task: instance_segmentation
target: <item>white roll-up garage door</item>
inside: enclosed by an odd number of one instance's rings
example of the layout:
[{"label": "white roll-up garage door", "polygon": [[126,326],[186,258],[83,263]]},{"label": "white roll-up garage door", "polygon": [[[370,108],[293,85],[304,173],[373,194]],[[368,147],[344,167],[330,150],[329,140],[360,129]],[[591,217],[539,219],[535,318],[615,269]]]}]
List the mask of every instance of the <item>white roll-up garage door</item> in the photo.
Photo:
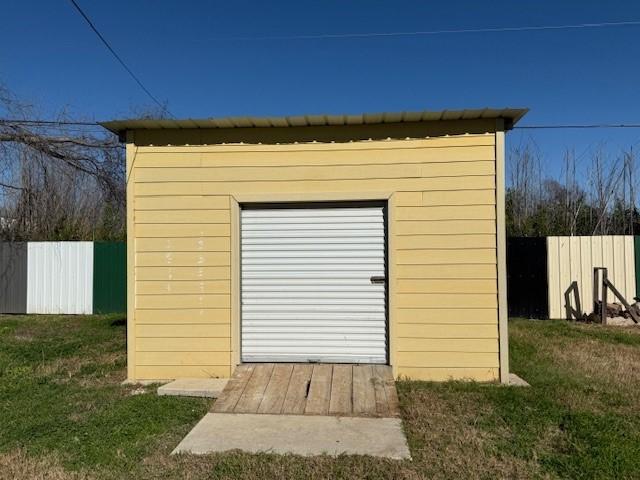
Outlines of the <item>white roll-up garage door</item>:
[{"label": "white roll-up garage door", "polygon": [[386,363],[385,223],[383,207],[356,206],[329,208],[246,208],[241,210],[241,279],[242,305],[241,336],[242,358],[243,362],[315,362]]}]

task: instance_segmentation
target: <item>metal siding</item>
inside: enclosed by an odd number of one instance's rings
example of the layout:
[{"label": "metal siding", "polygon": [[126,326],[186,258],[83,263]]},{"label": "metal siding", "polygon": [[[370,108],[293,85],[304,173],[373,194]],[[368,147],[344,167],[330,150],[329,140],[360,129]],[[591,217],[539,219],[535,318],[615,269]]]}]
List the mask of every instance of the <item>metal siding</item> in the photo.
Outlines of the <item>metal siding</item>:
[{"label": "metal siding", "polygon": [[93,254],[93,313],[118,313],[126,311],[126,244],[122,242],[95,242]]},{"label": "metal siding", "polygon": [[170,119],[151,120],[147,119],[130,119],[99,122],[105,128],[115,133],[130,129],[147,129],[226,128],[268,128],[272,126],[285,127],[361,125],[429,121],[443,121],[504,118],[509,120],[513,126],[527,113],[529,109],[515,108],[489,109],[480,109],[429,111],[407,112],[388,112],[352,115],[312,115],[277,117],[242,117],[174,120]]},{"label": "metal siding", "polygon": [[385,284],[371,284],[370,276],[385,276],[385,221],[382,207],[357,207],[351,208],[299,208],[245,209],[241,211],[241,235],[242,361],[301,361],[387,363]]},{"label": "metal siding", "polygon": [[[636,293],[635,263],[633,254],[634,248],[634,238],[630,236],[586,236],[582,237],[548,237],[548,250],[549,318],[567,318],[565,294],[575,280],[578,287],[582,312],[589,315],[593,309],[593,267],[605,267],[609,269],[608,276],[617,288],[628,301],[632,301]],[[613,302],[618,300],[610,294],[608,301]],[[574,298],[572,294],[570,298],[571,305],[575,308]]]},{"label": "metal siding", "polygon": [[0,242],[0,313],[26,313],[27,281],[27,244],[24,242]]},{"label": "metal siding", "polygon": [[94,311],[92,307],[93,297],[93,242],[29,242],[27,249],[28,253],[27,278],[27,313],[42,314],[90,314]]}]

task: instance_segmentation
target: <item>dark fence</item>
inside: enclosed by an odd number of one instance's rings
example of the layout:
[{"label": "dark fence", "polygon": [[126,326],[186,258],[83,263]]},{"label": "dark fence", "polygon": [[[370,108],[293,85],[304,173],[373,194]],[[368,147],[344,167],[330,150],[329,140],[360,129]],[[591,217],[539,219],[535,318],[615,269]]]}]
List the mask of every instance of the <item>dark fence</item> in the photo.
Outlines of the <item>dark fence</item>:
[{"label": "dark fence", "polygon": [[127,283],[126,278],[126,244],[122,242],[94,242],[93,274],[93,313],[126,312]]},{"label": "dark fence", "polygon": [[542,237],[528,238],[515,237],[507,239],[507,280],[508,312],[510,317],[518,317],[546,319],[549,313],[548,302],[547,248],[546,238]]},{"label": "dark fence", "polygon": [[0,242],[0,312],[5,313],[26,313],[27,305],[27,242],[16,242],[10,243],[4,242]]}]

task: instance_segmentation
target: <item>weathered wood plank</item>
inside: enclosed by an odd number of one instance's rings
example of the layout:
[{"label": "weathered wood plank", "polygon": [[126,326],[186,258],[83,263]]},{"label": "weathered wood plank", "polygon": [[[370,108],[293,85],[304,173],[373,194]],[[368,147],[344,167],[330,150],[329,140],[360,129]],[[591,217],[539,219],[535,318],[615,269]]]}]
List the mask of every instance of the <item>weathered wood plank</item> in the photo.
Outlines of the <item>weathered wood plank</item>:
[{"label": "weathered wood plank", "polygon": [[282,410],[282,414],[304,414],[307,398],[307,389],[310,382],[313,370],[313,365],[309,364],[295,364],[293,369],[283,405]]},{"label": "weathered wood plank", "polygon": [[391,367],[383,365],[377,365],[373,367],[376,371],[377,374],[384,384],[385,391],[389,414],[389,416],[396,417],[400,417],[400,408],[399,401]]},{"label": "weathered wood plank", "polygon": [[277,364],[274,368],[269,382],[264,392],[263,398],[258,409],[258,413],[271,414],[278,414],[281,412],[289,384],[293,369],[293,364]]},{"label": "weathered wood plank", "polygon": [[387,379],[383,371],[376,366],[372,368],[373,374],[373,378],[372,378],[375,396],[376,415],[383,417],[389,417],[389,408],[386,391],[385,383]]},{"label": "weathered wood plank", "polygon": [[352,365],[333,365],[333,374],[331,386],[331,395],[329,407],[329,413],[339,415],[350,415],[352,412]]},{"label": "weathered wood plank", "polygon": [[253,373],[254,369],[254,365],[239,365],[236,368],[232,376],[220,396],[215,402],[212,409],[212,412],[219,413],[228,413],[233,411],[249,380]]},{"label": "weathered wood plank", "polygon": [[353,367],[353,413],[357,415],[375,415],[376,411],[375,392],[372,379],[373,375],[372,365],[357,365]]},{"label": "weathered wood plank", "polygon": [[331,389],[331,383],[333,366],[329,364],[314,364],[313,372],[305,409],[305,414],[325,415],[329,412],[329,408]]},{"label": "weathered wood plank", "polygon": [[256,413],[260,404],[274,368],[274,364],[262,364],[256,365],[253,373],[234,409],[234,413]]}]

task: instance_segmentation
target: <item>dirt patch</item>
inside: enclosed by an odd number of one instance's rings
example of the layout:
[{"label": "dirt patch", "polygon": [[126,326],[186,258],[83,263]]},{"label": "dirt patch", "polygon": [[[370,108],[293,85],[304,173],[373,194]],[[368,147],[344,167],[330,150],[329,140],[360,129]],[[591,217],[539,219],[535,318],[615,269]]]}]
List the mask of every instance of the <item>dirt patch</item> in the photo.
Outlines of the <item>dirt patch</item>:
[{"label": "dirt patch", "polygon": [[38,480],[89,480],[94,478],[86,474],[75,472],[71,472],[63,468],[59,460],[52,456],[42,456],[36,457],[28,456],[23,450],[16,450],[4,454],[0,454],[0,479],[5,480],[23,479]]}]

